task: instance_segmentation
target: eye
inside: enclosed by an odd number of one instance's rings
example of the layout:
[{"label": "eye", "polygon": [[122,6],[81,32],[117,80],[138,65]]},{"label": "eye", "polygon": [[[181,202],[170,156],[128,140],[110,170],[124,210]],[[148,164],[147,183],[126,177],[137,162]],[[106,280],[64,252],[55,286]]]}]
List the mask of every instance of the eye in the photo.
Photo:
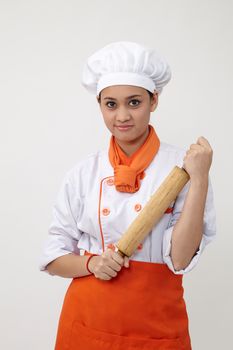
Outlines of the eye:
[{"label": "eye", "polygon": [[133,107],[135,107],[139,105],[140,103],[140,101],[136,99],[134,99],[130,101],[129,104]]},{"label": "eye", "polygon": [[112,108],[115,106],[115,102],[111,101],[108,101],[106,104],[107,107]]}]

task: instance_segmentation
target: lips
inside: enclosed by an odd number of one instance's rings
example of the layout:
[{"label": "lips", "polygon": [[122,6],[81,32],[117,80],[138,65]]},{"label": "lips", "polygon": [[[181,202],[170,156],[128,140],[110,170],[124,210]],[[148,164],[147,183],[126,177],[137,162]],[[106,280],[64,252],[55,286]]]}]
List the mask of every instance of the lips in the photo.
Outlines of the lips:
[{"label": "lips", "polygon": [[125,126],[121,125],[122,126],[118,125],[120,126],[116,125],[115,127],[119,130],[121,131],[125,131],[133,127],[133,125],[123,125]]}]

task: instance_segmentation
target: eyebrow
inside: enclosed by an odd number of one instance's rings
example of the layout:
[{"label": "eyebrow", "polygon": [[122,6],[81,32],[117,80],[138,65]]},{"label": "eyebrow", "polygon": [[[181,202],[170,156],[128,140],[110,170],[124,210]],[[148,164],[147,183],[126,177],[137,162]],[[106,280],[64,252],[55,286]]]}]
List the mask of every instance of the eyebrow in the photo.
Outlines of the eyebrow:
[{"label": "eyebrow", "polygon": [[[132,95],[125,98],[126,99],[130,99],[136,97],[142,97],[142,95]],[[117,100],[115,98],[111,97],[105,97],[104,100],[106,99]]]}]

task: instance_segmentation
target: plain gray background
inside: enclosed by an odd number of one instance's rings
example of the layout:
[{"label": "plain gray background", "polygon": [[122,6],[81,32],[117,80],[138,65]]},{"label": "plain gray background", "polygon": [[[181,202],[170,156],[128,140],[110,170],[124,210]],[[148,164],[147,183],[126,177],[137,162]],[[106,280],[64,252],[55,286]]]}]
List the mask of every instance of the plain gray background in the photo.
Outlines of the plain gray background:
[{"label": "plain gray background", "polygon": [[53,350],[58,319],[64,295],[70,280],[50,276],[38,271],[38,261],[51,219],[53,202],[65,173],[80,160],[93,151],[107,147],[110,135],[104,125],[94,95],[90,95],[80,84],[82,68],[86,58],[96,50],[113,41],[130,40],[155,48],[165,56],[172,69],[172,79],[161,95],[158,107],[151,120],[161,140],[187,149],[200,136],[207,137],[214,150],[214,157],[210,175],[213,183],[217,216],[218,238],[204,251],[198,266],[184,277],[185,295],[190,321],[190,330],[194,350],[210,350],[229,349],[232,344],[232,232],[232,125],[233,58],[232,43],[232,1],[200,0],[181,0],[77,1],[42,0],[38,1],[0,0],[0,87],[1,145],[0,149],[1,223],[1,250],[0,259],[1,273],[0,348],[12,350]]}]

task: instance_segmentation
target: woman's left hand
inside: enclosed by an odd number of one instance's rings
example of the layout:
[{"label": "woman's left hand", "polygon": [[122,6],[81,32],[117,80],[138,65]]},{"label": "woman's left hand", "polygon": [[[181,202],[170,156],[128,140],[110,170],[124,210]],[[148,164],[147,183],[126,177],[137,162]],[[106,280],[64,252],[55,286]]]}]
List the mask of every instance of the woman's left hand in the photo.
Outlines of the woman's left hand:
[{"label": "woman's left hand", "polygon": [[189,149],[186,153],[186,155],[183,160],[184,161],[183,166],[190,176],[190,179],[198,179],[202,180],[204,176],[205,177],[208,177],[209,170],[212,162],[213,152],[213,151],[208,141],[208,140],[203,137],[199,137],[196,144],[192,144]]}]

